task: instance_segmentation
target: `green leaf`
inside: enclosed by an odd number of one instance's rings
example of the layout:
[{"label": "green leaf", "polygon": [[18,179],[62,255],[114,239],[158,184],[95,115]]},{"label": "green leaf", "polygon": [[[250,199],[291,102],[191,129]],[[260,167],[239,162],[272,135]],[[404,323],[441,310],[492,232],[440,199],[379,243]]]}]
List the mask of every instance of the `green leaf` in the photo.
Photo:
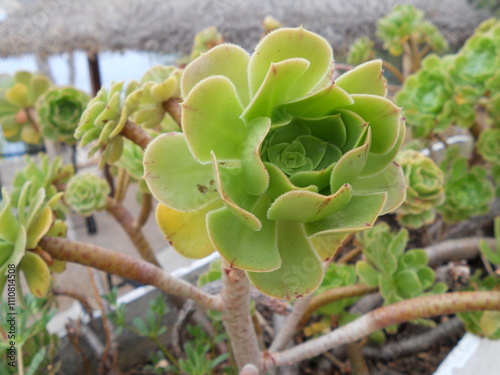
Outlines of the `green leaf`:
[{"label": "green leaf", "polygon": [[315,186],[304,187],[303,189],[299,189],[298,187],[291,183],[289,178],[275,165],[270,163],[264,163],[265,166],[269,174],[270,181],[268,189],[266,193],[270,196],[271,200],[273,201],[280,196],[285,193],[294,190],[306,190],[314,192],[318,191]]},{"label": "green leaf", "polygon": [[240,100],[246,106],[249,102],[249,95],[247,69],[250,57],[246,51],[235,45],[227,44],[223,44],[214,47],[190,63],[184,70],[181,81],[181,85],[182,97],[187,97],[196,84],[206,78],[212,76],[221,75],[226,77],[234,84]]},{"label": "green leaf", "polygon": [[49,268],[43,259],[38,255],[27,250],[19,264],[19,269],[23,271],[29,288],[33,295],[39,298],[44,297],[49,288],[51,277]]},{"label": "green leaf", "polygon": [[326,235],[351,233],[371,228],[378,216],[386,200],[386,193],[374,193],[376,194],[360,196],[353,195],[349,203],[340,211],[320,221],[305,224],[307,237],[320,237]]},{"label": "green leaf", "polygon": [[379,272],[372,267],[371,265],[364,261],[357,261],[356,264],[356,273],[360,278],[362,282],[370,286],[370,287],[374,287],[378,286],[379,278]]},{"label": "green leaf", "polygon": [[280,267],[281,262],[276,235],[276,222],[270,221],[264,216],[269,203],[269,198],[264,195],[257,203],[253,212],[263,224],[262,228],[258,231],[253,230],[239,220],[235,220],[234,216],[231,210],[226,207],[210,212],[207,216],[207,226],[209,235],[214,246],[221,255],[230,265],[241,269],[261,272],[274,270]]},{"label": "green leaf", "polygon": [[279,251],[282,261],[281,267],[275,271],[262,273],[248,272],[248,277],[257,289],[268,295],[278,298],[289,300],[309,293],[313,291],[318,287],[322,280],[323,276],[322,264],[318,256],[307,240],[305,239],[303,225],[299,223],[280,221],[278,224],[278,245]]},{"label": "green leaf", "polygon": [[314,237],[309,239],[311,244],[321,259],[324,261],[330,260],[336,253],[341,247],[348,234],[335,234],[326,236],[318,237]]},{"label": "green leaf", "polygon": [[29,226],[27,232],[27,238],[26,249],[34,249],[38,244],[40,240],[47,232],[51,226],[53,221],[53,216],[51,208],[49,206],[45,206],[40,214]]},{"label": "green leaf", "polygon": [[238,97],[235,86],[229,79],[223,76],[213,76],[205,79],[197,84],[190,92],[182,104],[182,118],[183,130],[190,149],[195,159],[202,163],[210,162],[210,152],[214,151],[220,160],[239,160],[241,156],[241,147],[247,135],[247,131],[244,123],[239,117],[244,109]]},{"label": "green leaf", "polygon": [[267,213],[268,218],[272,220],[282,220],[304,222],[311,222],[321,220],[344,208],[351,198],[352,190],[350,185],[346,184],[333,194],[328,196],[304,190],[295,190],[287,192],[276,199],[272,204]]},{"label": "green leaf", "polygon": [[402,297],[407,298],[411,298],[418,295],[422,293],[423,289],[422,285],[416,272],[412,270],[404,270],[397,273],[394,278],[394,283],[396,287],[398,292]]},{"label": "green leaf", "polygon": [[17,220],[11,210],[10,205],[11,200],[4,187],[2,190],[3,201],[1,202],[0,219],[0,239],[7,241],[12,244],[15,242],[19,229],[19,224]]},{"label": "green leaf", "polygon": [[263,82],[259,89],[255,94],[250,104],[245,109],[241,117],[248,123],[252,120],[258,117],[270,117],[275,107],[279,104],[283,103],[293,95],[298,86],[298,82],[310,66],[310,62],[302,58],[291,58],[283,61],[270,63],[271,64]]},{"label": "green leaf", "polygon": [[215,185],[215,179],[210,165],[199,164],[191,155],[183,134],[179,133],[167,133],[156,138],[150,143],[145,151],[144,158],[145,179],[150,190],[157,200],[178,211],[193,211],[201,208],[219,197]]},{"label": "green leaf", "polygon": [[336,80],[335,83],[349,94],[370,94],[385,97],[387,93],[387,83],[383,75],[382,60],[378,59],[376,60],[368,61],[345,73]]},{"label": "green leaf", "polygon": [[269,131],[271,124],[270,118],[260,118],[254,120],[249,124],[249,128],[247,136],[244,141],[242,148],[242,157],[241,161],[243,176],[245,183],[247,193],[254,195],[260,195],[266,191],[269,185],[269,175],[265,166],[260,157],[260,146]]},{"label": "green leaf", "polygon": [[263,38],[256,48],[250,60],[249,67],[249,76],[250,90],[252,97],[258,91],[267,74],[271,64],[293,58],[302,58],[310,62],[310,66],[306,73],[299,79],[295,83],[293,93],[295,98],[303,96],[310,92],[332,69],[333,53],[331,47],[327,41],[318,35],[301,28],[281,28],[269,34]]}]

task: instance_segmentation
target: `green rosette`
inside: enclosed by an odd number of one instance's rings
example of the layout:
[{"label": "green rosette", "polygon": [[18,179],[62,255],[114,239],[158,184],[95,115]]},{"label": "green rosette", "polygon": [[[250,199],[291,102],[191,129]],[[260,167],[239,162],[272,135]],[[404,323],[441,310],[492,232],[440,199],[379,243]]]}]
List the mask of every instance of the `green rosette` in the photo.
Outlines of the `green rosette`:
[{"label": "green rosette", "polygon": [[383,77],[380,60],[370,61],[332,81],[333,56],[331,47],[323,38],[302,28],[283,28],[272,32],[262,39],[252,56],[238,46],[223,43],[202,55],[186,67],[181,80],[183,133],[166,133],[156,138],[146,149],[144,159],[145,179],[153,195],[161,202],[157,210],[157,222],[175,249],[188,257],[201,258],[217,250],[232,267],[246,270],[251,282],[264,293],[280,298],[290,299],[313,292],[323,280],[322,260],[331,258],[347,235],[371,227],[378,216],[397,208],[405,198],[405,184],[402,170],[394,161],[404,137],[405,127],[400,108],[386,98],[386,83]]},{"label": "green rosette", "polygon": [[81,91],[72,87],[58,87],[48,91],[38,100],[36,105],[38,113],[42,135],[48,139],[55,141],[59,141],[71,144],[75,143],[74,132],[79,123],[81,116],[87,105],[90,99],[88,95]]},{"label": "green rosette", "polygon": [[77,212],[84,216],[90,216],[94,210],[103,210],[106,206],[106,199],[110,192],[110,187],[106,181],[91,173],[81,173],[72,177],[68,182],[65,193],[65,200],[69,206]]}]

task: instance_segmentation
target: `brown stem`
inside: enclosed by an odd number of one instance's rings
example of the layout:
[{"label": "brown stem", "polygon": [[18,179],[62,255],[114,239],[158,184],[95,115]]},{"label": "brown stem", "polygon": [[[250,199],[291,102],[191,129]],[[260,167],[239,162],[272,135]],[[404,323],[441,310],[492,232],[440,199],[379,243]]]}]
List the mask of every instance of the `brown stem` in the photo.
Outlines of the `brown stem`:
[{"label": "brown stem", "polygon": [[362,247],[359,247],[359,246],[352,249],[347,253],[345,254],[335,262],[338,263],[343,264],[347,263],[354,258],[359,255],[362,251]]},{"label": "brown stem", "polygon": [[428,246],[425,250],[428,257],[428,262],[430,266],[435,266],[448,261],[466,259],[472,259],[478,256],[479,252],[479,245],[481,240],[485,240],[489,246],[496,249],[496,243],[494,238],[488,238],[473,237],[469,238],[465,238],[454,240],[447,240],[434,245]]},{"label": "brown stem", "polygon": [[92,321],[93,317],[93,310],[90,304],[84,295],[76,292],[59,288],[53,288],[53,292],[54,296],[63,296],[72,298],[77,300],[82,306],[85,311],[89,316]]},{"label": "brown stem", "polygon": [[221,295],[222,303],[222,319],[229,338],[238,369],[242,370],[245,365],[250,364],[258,365],[260,358],[260,352],[256,335],[249,312],[250,292],[250,284],[245,272],[235,268],[230,268],[228,264],[224,262],[222,275],[223,287]]},{"label": "brown stem", "polygon": [[361,350],[361,348],[359,344],[355,342],[346,345],[347,356],[351,364],[351,375],[369,375],[369,371]]},{"label": "brown stem", "polygon": [[420,67],[420,56],[418,48],[418,43],[414,36],[410,36],[410,42],[411,54],[412,64],[411,73],[415,73]]},{"label": "brown stem", "polygon": [[387,70],[391,72],[396,78],[400,83],[403,83],[405,79],[402,73],[397,67],[390,63],[384,60],[382,60],[382,67]]},{"label": "brown stem", "polygon": [[239,373],[239,375],[259,375],[259,371],[257,367],[255,365],[251,364],[248,364],[244,366]]},{"label": "brown stem", "polygon": [[176,98],[170,98],[170,99],[163,103],[163,107],[167,113],[169,113],[171,116],[182,129],[182,116],[181,118],[182,109],[180,103],[180,99]]},{"label": "brown stem", "polygon": [[207,309],[216,310],[221,310],[222,305],[219,297],[210,295],[202,291],[189,283],[171,276],[160,268],[155,266],[148,262],[128,255],[94,245],[52,237],[45,237],[38,243],[42,248],[50,254],[53,258],[77,263],[98,269],[108,273],[117,275],[123,278],[131,280],[147,285],[152,285],[167,293],[186,298],[191,298],[199,305]]},{"label": "brown stem", "polygon": [[306,324],[312,314],[317,310],[323,306],[332,302],[347,298],[362,296],[369,293],[376,292],[378,288],[369,286],[364,284],[355,284],[328,290],[314,297],[309,304],[306,310],[299,323],[300,327]]},{"label": "brown stem", "polygon": [[142,148],[145,149],[149,143],[154,139],[148,135],[146,131],[129,120],[128,119],[125,125],[120,134],[133,142]]},{"label": "brown stem", "polygon": [[407,300],[377,309],[327,334],[299,345],[291,349],[277,353],[267,353],[261,364],[262,368],[269,369],[277,366],[293,364],[309,358],[314,357],[340,345],[354,342],[378,330],[394,324],[398,324],[416,319],[434,317],[432,316],[453,314],[459,312],[490,310],[500,310],[500,292],[486,291],[488,292],[458,292],[420,297]]},{"label": "brown stem", "polygon": [[40,127],[37,121],[37,115],[36,111],[34,107],[29,107],[24,109],[28,120],[32,126],[37,132],[38,133],[40,133]]},{"label": "brown stem", "polygon": [[431,51],[431,47],[429,45],[425,45],[420,51],[419,49],[418,55],[420,60],[429,52]]},{"label": "brown stem", "polygon": [[90,360],[82,349],[80,345],[79,339],[80,335],[80,327],[81,321],[75,322],[70,320],[65,323],[67,335],[69,341],[73,346],[76,352],[81,356],[83,364],[83,374],[86,375],[90,374]]},{"label": "brown stem", "polygon": [[134,225],[137,228],[141,228],[144,226],[148,219],[152,209],[152,195],[149,193],[143,193],[142,196],[141,205],[141,209],[138,217],[137,220]]},{"label": "brown stem", "polygon": [[125,169],[119,167],[114,198],[116,202],[122,202],[125,198],[126,193],[130,180],[130,176]]},{"label": "brown stem", "polygon": [[121,204],[110,198],[107,198],[106,210],[113,216],[125,231],[132,242],[143,259],[159,267],[161,267],[149,243],[145,237],[141,229],[134,224],[134,219],[127,209]]}]

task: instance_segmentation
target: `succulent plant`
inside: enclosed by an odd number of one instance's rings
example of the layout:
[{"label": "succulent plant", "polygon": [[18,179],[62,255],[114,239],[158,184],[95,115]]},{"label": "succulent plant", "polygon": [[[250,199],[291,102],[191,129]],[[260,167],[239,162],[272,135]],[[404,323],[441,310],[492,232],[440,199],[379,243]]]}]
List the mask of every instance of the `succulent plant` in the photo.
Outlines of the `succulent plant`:
[{"label": "succulent plant", "polygon": [[427,137],[429,134],[441,132],[449,126],[451,121],[448,117],[443,114],[443,110],[452,97],[453,91],[453,86],[447,74],[447,69],[451,62],[451,57],[441,59],[435,55],[431,55],[422,60],[422,68],[416,74],[409,76],[395,98],[396,103],[404,108],[404,115],[413,130],[412,134],[417,137]]},{"label": "succulent plant", "polygon": [[[57,157],[51,160],[48,155],[40,153],[38,158],[40,162],[37,164],[34,158],[25,157],[25,167],[14,175],[13,184],[13,189],[10,196],[14,206],[17,206],[20,195],[26,182],[29,181],[32,187],[29,191],[28,201],[32,200],[38,189],[43,188],[45,191],[45,201],[48,201],[58,194],[57,184],[64,184],[74,175],[74,168],[70,165],[63,165],[61,157]],[[55,203],[53,209],[56,213],[57,217],[64,218],[65,210],[65,206],[61,202]]]},{"label": "succulent plant", "polygon": [[[14,272],[23,271],[28,285],[32,294],[38,297],[45,295],[49,287],[51,276],[49,266],[44,259],[37,252],[37,244],[44,235],[65,236],[65,224],[61,221],[54,221],[52,209],[61,197],[62,193],[57,194],[47,201],[44,188],[36,189],[29,180],[23,186],[15,206],[5,188],[2,192],[3,199],[0,205],[0,292],[4,288],[8,275]],[[12,210],[17,208],[17,216]]]},{"label": "succulent plant", "polygon": [[200,31],[195,35],[192,50],[190,56],[191,61],[197,58],[203,53],[220,44],[224,41],[222,35],[218,32],[217,28],[212,26],[213,27],[208,27]]},{"label": "succulent plant", "polygon": [[444,188],[444,172],[429,158],[416,151],[410,150],[405,150],[398,158],[398,163],[402,166],[404,173],[407,186],[407,191],[406,198],[402,205],[397,209],[398,219],[404,226],[411,228],[418,228],[433,221],[435,217],[435,208],[443,203],[445,199]]},{"label": "succulent plant", "polygon": [[[317,295],[329,290],[346,286],[356,284],[358,280],[354,265],[340,264],[332,263],[327,269],[322,283],[316,291]],[[343,313],[345,308],[352,305],[358,298],[354,297],[349,298],[345,298],[322,306],[318,311],[323,314],[330,315],[334,315]]]},{"label": "succulent plant", "polygon": [[161,202],[157,210],[157,221],[174,248],[188,257],[201,258],[216,250],[234,267],[246,270],[251,282],[264,293],[286,299],[312,292],[322,281],[321,259],[330,258],[348,234],[370,227],[378,216],[398,207],[404,199],[405,187],[401,168],[393,162],[401,146],[405,129],[399,108],[385,98],[386,86],[379,60],[368,62],[331,81],[333,59],[331,46],[321,37],[302,28],[282,28],[264,37],[251,57],[236,45],[224,44],[211,49],[187,66],[181,79],[183,133],[167,133],[156,138],[146,149],[144,160],[146,181],[153,195]]},{"label": "succulent plant", "polygon": [[435,271],[427,266],[428,260],[425,251],[416,249],[405,251],[408,240],[408,232],[403,228],[396,234],[392,233],[388,225],[383,222],[368,231],[360,233],[357,237],[363,246],[363,253],[365,260],[356,262],[356,271],[362,282],[370,286],[379,287],[386,305],[409,298],[413,298],[428,293],[442,293],[447,289],[446,285],[439,283],[435,284]]},{"label": "succulent plant", "polygon": [[90,216],[94,210],[100,210],[105,208],[106,204],[106,199],[110,192],[110,188],[106,181],[91,173],[79,173],[71,178],[68,183],[65,193],[65,201],[77,212],[84,216]]},{"label": "succulent plant", "polygon": [[51,83],[48,78],[40,74],[21,71],[12,76],[4,75],[0,76],[0,121],[4,137],[9,141],[15,142],[21,140],[30,144],[36,144],[40,142],[41,137],[35,124],[30,121],[28,111],[33,108],[38,98],[50,87]]},{"label": "succulent plant", "polygon": [[37,100],[37,108],[41,129],[43,136],[51,140],[65,142],[69,144],[75,143],[74,133],[82,114],[90,99],[88,95],[83,92],[72,87],[57,87],[49,90],[41,97]]},{"label": "succulent plant", "polygon": [[374,58],[375,56],[374,46],[374,42],[370,38],[366,37],[361,37],[356,39],[354,43],[350,47],[347,59],[348,63],[354,65],[358,65],[363,63]]},{"label": "succulent plant", "polygon": [[164,106],[165,102],[172,98],[178,98],[180,95],[180,88],[179,79],[182,71],[174,66],[154,66],[145,73],[141,79],[139,88],[136,91],[141,93],[138,107],[132,118],[135,123],[145,128],[152,128],[157,126],[166,121],[172,121]]},{"label": "succulent plant", "polygon": [[267,15],[264,19],[262,23],[262,26],[264,30],[264,34],[267,34],[273,31],[282,27],[282,23],[277,20],[273,17],[269,15]]},{"label": "succulent plant", "polygon": [[125,139],[123,151],[121,158],[116,162],[117,166],[124,169],[133,179],[139,182],[139,187],[142,192],[150,192],[144,180],[144,169],[143,162],[144,150],[133,142],[127,139]]},{"label": "succulent plant", "polygon": [[442,213],[443,217],[446,222],[455,222],[466,219],[475,215],[479,215],[488,212],[490,203],[494,196],[494,189],[491,183],[488,179],[486,170],[479,166],[475,166],[470,169],[467,168],[467,162],[465,158],[459,158],[452,163],[446,175],[445,182],[445,192],[446,198],[444,204],[436,209]]},{"label": "succulent plant", "polygon": [[128,118],[138,107],[142,91],[137,89],[138,83],[134,81],[128,85],[125,91],[125,100],[122,99],[122,94],[123,82],[113,84],[108,92],[104,87],[100,89],[95,98],[90,101],[82,115],[80,122],[74,133],[74,137],[80,140],[80,147],[84,147],[90,143],[96,141],[89,153],[90,157],[100,150],[103,150],[99,163],[101,168],[107,163],[111,164],[115,162],[120,158],[123,147],[123,138],[120,134],[126,124]]},{"label": "succulent plant", "polygon": [[448,48],[446,40],[437,28],[432,24],[422,19],[424,15],[422,11],[417,9],[412,5],[396,5],[389,15],[379,20],[377,24],[378,35],[384,42],[384,46],[392,55],[399,55],[403,53],[404,49],[403,44],[412,38],[418,44],[424,43],[430,47],[434,52],[442,52]]},{"label": "succulent plant", "polygon": [[476,145],[478,151],[485,160],[495,165],[500,165],[500,128],[491,128],[483,131],[480,135]]}]

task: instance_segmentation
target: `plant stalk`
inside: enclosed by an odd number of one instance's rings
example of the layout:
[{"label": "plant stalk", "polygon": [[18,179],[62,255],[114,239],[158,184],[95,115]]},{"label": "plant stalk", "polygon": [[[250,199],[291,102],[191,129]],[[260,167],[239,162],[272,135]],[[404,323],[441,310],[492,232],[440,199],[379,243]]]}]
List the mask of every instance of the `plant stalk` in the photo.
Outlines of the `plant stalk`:
[{"label": "plant stalk", "polygon": [[182,128],[182,116],[181,118],[182,109],[180,103],[180,99],[176,98],[170,98],[170,99],[163,103],[163,107],[167,113],[169,113],[171,117],[175,120],[178,125]]},{"label": "plant stalk", "polygon": [[222,275],[223,287],[221,295],[222,303],[222,319],[231,343],[232,350],[238,369],[242,370],[246,364],[253,364],[258,366],[260,359],[260,352],[257,337],[252,322],[249,310],[250,308],[250,284],[244,270],[232,268],[224,261]]},{"label": "plant stalk", "polygon": [[376,309],[345,325],[327,334],[299,345],[291,349],[277,353],[267,353],[260,364],[263,369],[269,369],[277,366],[294,364],[306,359],[314,357],[338,346],[356,341],[378,330],[388,326],[422,318],[427,318],[439,315],[446,315],[461,312],[487,310],[500,310],[500,292],[458,292],[414,298]]},{"label": "plant stalk", "polygon": [[146,131],[129,120],[127,120],[125,125],[120,134],[133,142],[142,148],[145,149],[149,143],[154,139],[148,135]]},{"label": "plant stalk", "polygon": [[136,248],[142,258],[156,266],[161,267],[149,243],[140,228],[135,225],[134,219],[127,209],[120,203],[115,200],[108,197],[106,203],[106,210],[114,217],[124,230]]},{"label": "plant stalk", "polygon": [[141,207],[139,215],[134,225],[137,228],[141,228],[144,226],[148,219],[151,212],[153,203],[152,202],[152,194],[148,193],[142,193]]},{"label": "plant stalk", "polygon": [[222,307],[221,301],[219,296],[213,296],[206,293],[189,283],[180,279],[173,277],[158,267],[146,261],[115,251],[89,244],[55,237],[44,237],[38,244],[55,259],[63,260],[80,264],[98,269],[108,273],[117,275],[123,278],[135,281],[145,285],[152,285],[165,292],[181,297],[193,299],[198,305],[207,309],[220,311]]}]

